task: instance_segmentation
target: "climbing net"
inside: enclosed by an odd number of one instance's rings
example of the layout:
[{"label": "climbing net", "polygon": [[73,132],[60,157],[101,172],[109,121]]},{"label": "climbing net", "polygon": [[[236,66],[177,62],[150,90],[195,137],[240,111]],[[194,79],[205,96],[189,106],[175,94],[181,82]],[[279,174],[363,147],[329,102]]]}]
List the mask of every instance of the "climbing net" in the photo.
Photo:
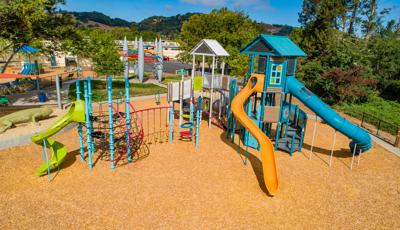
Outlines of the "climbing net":
[{"label": "climbing net", "polygon": [[[110,115],[108,111],[108,103],[102,102],[98,103],[98,109],[94,111],[91,118],[93,130],[92,131],[92,136],[94,144],[94,149],[96,153],[99,153],[99,158],[107,161],[111,161],[116,165],[121,160],[127,158],[129,150],[133,160],[137,155],[143,143],[144,133],[142,122],[138,119],[137,114],[131,105],[130,120],[128,125],[126,118],[127,115],[124,111],[120,110],[121,105],[125,105],[120,99],[115,105],[112,105],[112,117],[111,115],[112,123],[110,120]],[[110,149],[112,144],[114,151],[114,159],[111,158]],[[111,132],[113,137],[113,142],[111,142]],[[113,125],[110,128],[110,122]]]}]

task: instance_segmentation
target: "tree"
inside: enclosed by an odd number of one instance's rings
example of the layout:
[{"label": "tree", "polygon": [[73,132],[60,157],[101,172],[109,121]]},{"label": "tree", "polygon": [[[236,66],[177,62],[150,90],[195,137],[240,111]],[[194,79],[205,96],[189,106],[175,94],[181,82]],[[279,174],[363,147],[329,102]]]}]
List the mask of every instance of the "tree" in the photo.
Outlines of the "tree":
[{"label": "tree", "polygon": [[120,58],[119,48],[115,42],[114,36],[110,33],[96,29],[91,31],[90,31],[86,39],[88,40],[87,52],[92,59],[94,64],[94,68],[95,72],[99,75],[119,75],[123,70],[123,63]]},{"label": "tree", "polygon": [[239,53],[240,48],[247,44],[249,42],[258,34],[256,23],[249,19],[248,15],[242,12],[237,12],[231,11],[226,8],[223,8],[219,10],[214,10],[208,14],[192,15],[188,21],[184,22],[181,31],[181,43],[186,55],[187,55],[194,46],[202,39],[208,38],[209,39],[215,39],[220,42],[223,47],[230,53],[230,57],[226,60],[228,65],[230,65],[232,70],[231,74],[244,76],[247,69],[248,57]]},{"label": "tree", "polygon": [[[34,43],[39,44],[42,51],[58,49],[58,43],[55,41],[59,41],[73,35],[75,30],[74,26],[74,22],[71,16],[57,13],[56,5],[64,3],[64,0],[0,0],[0,37],[8,41],[8,46],[7,44],[2,51],[12,50],[3,69],[3,73],[19,48],[20,48],[24,45],[28,45]],[[49,46],[40,42],[44,40],[52,41]]]},{"label": "tree", "polygon": [[363,0],[362,5],[362,14],[364,19],[361,21],[362,31],[364,34],[364,38],[369,39],[378,29],[378,28],[382,26],[382,20],[385,15],[389,13],[390,9],[386,8],[379,12],[378,11],[378,0]]},{"label": "tree", "polygon": [[295,35],[297,33],[296,37],[302,38],[298,41],[308,54],[311,59],[316,59],[327,55],[327,47],[329,44],[330,40],[334,39],[334,31],[339,29],[339,21],[344,20],[342,16],[346,13],[347,7],[347,1],[337,0],[303,0],[303,11],[299,15],[299,21],[302,25],[303,29],[294,31]]},{"label": "tree", "polygon": [[308,26],[311,22],[315,20],[317,11],[316,7],[318,3],[316,1],[312,0],[303,0],[302,10],[299,14],[299,18],[298,21],[302,26],[302,28],[304,28]]},{"label": "tree", "polygon": [[349,21],[349,25],[347,33],[350,35],[354,35],[355,31],[355,27],[357,23],[358,24],[360,20],[359,14],[360,6],[360,0],[352,0],[351,9],[350,7],[351,13],[350,19]]}]

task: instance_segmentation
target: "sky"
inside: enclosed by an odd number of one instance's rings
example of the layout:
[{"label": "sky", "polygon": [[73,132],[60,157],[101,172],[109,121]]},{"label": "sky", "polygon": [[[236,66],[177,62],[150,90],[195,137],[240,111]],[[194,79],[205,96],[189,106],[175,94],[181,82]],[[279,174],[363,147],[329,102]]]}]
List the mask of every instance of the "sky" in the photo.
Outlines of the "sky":
[{"label": "sky", "polygon": [[[287,24],[293,26],[299,26],[298,20],[298,14],[301,10],[302,0],[66,0],[66,5],[60,7],[64,10],[73,11],[99,11],[113,18],[118,17],[130,21],[138,22],[150,16],[172,16],[189,12],[197,12],[206,13],[216,8],[227,7],[234,10],[242,10],[249,14],[251,18],[257,21],[273,24]],[[387,16],[387,19],[394,19],[399,20],[400,16],[400,0],[380,0],[380,8],[392,8],[391,14]]]}]

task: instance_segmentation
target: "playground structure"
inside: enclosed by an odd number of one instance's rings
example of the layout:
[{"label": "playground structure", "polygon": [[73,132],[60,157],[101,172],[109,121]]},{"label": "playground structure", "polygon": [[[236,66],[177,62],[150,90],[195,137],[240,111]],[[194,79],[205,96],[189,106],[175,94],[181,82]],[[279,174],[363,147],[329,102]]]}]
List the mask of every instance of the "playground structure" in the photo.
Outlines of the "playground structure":
[{"label": "playground structure", "polygon": [[[98,158],[110,161],[112,170],[118,166],[118,162],[125,158],[128,163],[140,158],[141,151],[149,144],[169,141],[172,145],[174,133],[174,108],[169,106],[160,106],[136,110],[130,100],[130,85],[128,75],[128,58],[124,55],[125,69],[125,94],[121,93],[121,97],[115,100],[113,98],[112,81],[112,77],[108,75],[107,82],[107,102],[99,102],[93,107],[91,78],[87,77],[83,82],[83,94],[84,100],[81,100],[81,81],[76,79],[76,86],[77,100],[70,107],[67,113],[58,120],[43,133],[38,134],[32,137],[32,141],[37,144],[42,146],[42,158],[46,161],[36,170],[36,175],[42,176],[47,174],[50,182],[51,178],[50,170],[59,169],[69,151],[62,143],[48,139],[63,129],[64,127],[73,122],[78,123],[79,149],[80,157],[83,162],[86,158],[90,169],[92,169],[95,162],[93,158],[96,153]],[[201,97],[197,102],[195,108],[192,100],[191,106],[190,121],[185,123],[179,128],[187,128],[186,134],[180,133],[181,139],[192,140],[193,134],[193,130],[196,130],[196,148],[198,147],[199,133],[199,126],[201,114]],[[189,89],[189,94],[193,100],[193,90]],[[50,159],[47,148],[52,151],[52,156]],[[85,152],[85,143],[86,145],[87,155]],[[188,85],[192,86],[191,80]],[[104,105],[108,108],[104,109]]]},{"label": "playground structure", "polygon": [[123,46],[123,58],[127,57],[136,60],[134,69],[134,73],[138,75],[139,82],[143,82],[144,78],[144,64],[145,62],[154,64],[153,71],[158,81],[160,82],[162,81],[163,69],[162,41],[156,37],[154,50],[144,48],[143,39],[141,38],[138,40],[136,37],[133,50],[129,50],[126,38],[125,36]]},{"label": "playground structure", "polygon": [[[205,93],[209,92],[209,97],[206,99],[204,96],[204,102],[209,112],[205,114],[208,116],[208,125],[211,129],[211,123],[214,116],[213,107],[218,107],[218,121],[221,117],[221,109],[227,106],[226,94],[227,90],[227,84],[222,87],[223,78],[226,79],[224,75],[224,71],[225,67],[224,57],[228,57],[229,53],[224,49],[218,41],[209,39],[203,39],[193,48],[191,52],[192,58],[192,71],[191,75],[192,81],[194,84],[196,56],[202,56],[202,69],[201,73],[202,83],[202,98]],[[206,57],[212,57],[212,62],[211,73],[205,73],[205,62]],[[221,65],[221,75],[219,76],[215,73],[215,69],[217,65],[218,58],[222,58]],[[215,105],[214,103],[214,89],[220,94],[220,98]]]},{"label": "playground structure", "polygon": [[[110,75],[107,79],[108,98],[107,102],[100,102],[95,106],[97,110],[93,110],[91,78],[89,77],[83,81],[84,100],[81,100],[81,81],[76,79],[76,85],[77,99],[70,107],[67,113],[47,129],[44,133],[33,136],[32,141],[37,144],[42,145],[45,162],[39,168],[36,173],[39,176],[48,174],[50,181],[50,171],[60,167],[61,163],[64,161],[68,151],[62,143],[51,141],[49,138],[70,123],[74,122],[78,123],[78,132],[80,147],[79,146],[80,157],[82,161],[86,159],[90,169],[92,169],[94,163],[93,158],[94,154],[98,152],[98,158],[111,161],[111,168],[115,168],[120,160],[125,159],[129,162],[132,162],[135,155],[139,150],[144,142],[145,133],[139,116],[143,119],[143,111],[135,111],[130,101],[129,92],[129,80],[126,85],[127,93],[119,99],[113,101],[112,92],[112,78]],[[147,114],[151,111],[167,109],[160,107],[146,110]],[[47,152],[47,148],[52,149],[52,157],[50,160]],[[86,142],[87,156],[85,153],[85,144]]]},{"label": "playground structure", "polygon": [[[313,111],[335,130],[329,165],[331,163],[337,130],[353,140],[349,144],[354,159],[354,154],[359,154],[368,150],[372,147],[371,138],[367,132],[346,120],[334,111],[296,79],[296,58],[307,56],[300,48],[287,37],[261,34],[242,49],[240,53],[250,55],[248,75],[244,82],[244,86],[240,91],[234,78],[230,83],[230,103],[228,111],[227,137],[233,140],[237,128],[239,128],[239,136],[245,146],[259,149],[261,153],[264,181],[270,195],[276,194],[278,187],[278,179],[276,169],[274,150],[278,149],[288,152],[292,155],[295,151],[301,151],[304,139],[306,125],[308,116],[299,106],[292,103],[293,96],[300,100],[303,104]],[[311,152],[315,138],[315,126],[314,124]],[[272,125],[275,125],[275,133],[273,133]],[[274,145],[271,140],[275,141]]]},{"label": "playground structure", "polygon": [[30,59],[30,54],[39,52],[38,50],[30,46],[26,45],[25,45],[18,49],[19,52],[23,52],[26,53],[26,58],[22,65],[22,67],[19,73],[21,74],[28,75],[37,75],[40,73],[40,69],[37,61],[32,62]]},{"label": "playground structure", "polygon": [[[221,75],[219,82],[212,78],[204,84],[220,93],[221,98],[212,103],[213,97],[211,93],[209,118],[218,109],[218,119],[226,115],[226,136],[234,142],[236,130],[239,134],[239,141],[248,147],[260,150],[261,154],[264,183],[270,195],[275,195],[278,188],[278,179],[275,160],[275,150],[279,149],[288,152],[292,156],[294,152],[302,150],[308,114],[292,103],[293,95],[336,130],[353,139],[350,143],[350,151],[355,155],[366,151],[372,147],[370,136],[363,130],[338,115],[295,79],[296,67],[296,58],[305,56],[304,52],[287,37],[267,35],[260,35],[240,51],[251,56],[248,75],[244,82],[244,87],[240,89],[236,78],[231,78]],[[118,100],[113,100],[112,85],[112,76],[107,77],[108,103],[101,102],[94,106],[92,100],[91,78],[84,79],[84,101],[80,100],[80,81],[76,81],[77,101],[72,105],[67,114],[54,124],[45,132],[32,137],[33,142],[42,146],[46,162],[37,170],[37,175],[50,175],[51,170],[59,167],[68,152],[61,143],[51,141],[49,138],[71,122],[77,122],[80,141],[80,159],[85,160],[85,142],[89,168],[93,168],[93,156],[99,152],[99,158],[109,160],[113,169],[118,166],[118,162],[123,159],[132,162],[134,157],[138,156],[142,147],[152,143],[169,141],[172,145],[174,137],[175,102],[179,102],[179,139],[185,141],[195,141],[196,150],[199,144],[199,129],[202,117],[203,101],[202,96],[195,100],[193,78],[169,84],[167,98],[169,105],[143,109],[136,111],[130,101],[128,72],[127,67],[128,60],[125,56],[125,92]],[[47,148],[53,150],[53,157],[49,160]],[[335,133],[332,147],[331,160],[336,137]],[[311,149],[315,138],[314,129]],[[107,104],[107,110],[103,109],[103,104]]]},{"label": "playground structure", "polygon": [[[168,91],[167,98],[169,105],[171,109],[170,114],[170,119],[173,119],[174,115],[174,103],[179,101],[179,128],[185,130],[179,132],[179,136],[181,140],[187,140],[191,141],[193,138],[193,132],[195,129],[195,145],[198,149],[199,133],[199,128],[202,117],[203,100],[202,97],[198,97],[197,101],[195,101],[194,94],[193,83],[191,79],[185,80],[182,79],[180,82],[170,83],[168,85]],[[185,118],[186,122],[182,122]],[[172,133],[169,135],[172,136]]]},{"label": "playground structure", "polygon": [[[62,143],[54,141],[49,138],[60,131],[64,127],[73,122],[78,123],[79,149],[80,157],[83,162],[86,158],[90,170],[94,165],[94,157],[97,153],[97,158],[111,162],[111,169],[118,167],[118,162],[125,159],[129,163],[141,158],[141,152],[145,146],[151,144],[168,142],[172,144],[174,135],[174,111],[173,107],[167,106],[160,106],[147,108],[139,110],[135,110],[133,105],[130,101],[129,90],[129,81],[125,80],[126,92],[121,97],[115,100],[112,94],[112,76],[107,77],[107,102],[92,103],[92,89],[91,78],[89,77],[83,81],[83,101],[81,89],[82,81],[76,79],[76,86],[77,100],[70,107],[67,113],[48,128],[45,132],[32,137],[32,141],[37,144],[42,146],[42,158],[46,161],[36,170],[36,175],[42,176],[47,174],[50,182],[51,178],[50,173],[52,169],[60,169],[60,166],[64,161],[68,151]],[[180,139],[191,140],[195,133],[195,137],[196,148],[198,147],[199,135],[199,129],[201,109],[201,97],[196,105],[192,104],[192,111],[189,118],[189,122],[184,123],[185,127],[180,126],[181,129],[188,128],[187,135],[180,134]],[[47,149],[48,147],[52,152],[52,156],[50,159]]]}]

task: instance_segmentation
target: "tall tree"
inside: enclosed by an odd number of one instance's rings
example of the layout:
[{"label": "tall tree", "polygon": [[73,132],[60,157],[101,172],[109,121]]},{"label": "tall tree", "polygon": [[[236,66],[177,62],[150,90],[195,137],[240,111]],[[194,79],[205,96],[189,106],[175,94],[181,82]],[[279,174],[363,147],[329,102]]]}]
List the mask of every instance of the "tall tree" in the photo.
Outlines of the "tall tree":
[{"label": "tall tree", "polygon": [[304,0],[303,5],[303,10],[300,14],[299,21],[302,25],[304,29],[300,31],[294,31],[302,34],[296,37],[301,37],[299,42],[309,55],[311,59],[318,58],[327,54],[327,47],[333,37],[333,32],[339,27],[338,24],[339,19],[346,13],[346,1],[338,0]]},{"label": "tall tree", "polygon": [[308,26],[311,22],[315,20],[317,12],[317,6],[319,3],[319,1],[313,0],[303,0],[302,9],[303,10],[299,13],[299,17],[298,21],[302,26],[304,28]]},{"label": "tall tree", "polygon": [[57,5],[64,3],[64,0],[0,0],[0,37],[7,40],[8,44],[3,51],[11,50],[9,57],[2,71],[4,72],[9,63],[12,59],[17,51],[24,45],[28,45],[34,43],[44,45],[39,41],[48,40],[53,41],[50,46],[37,47],[43,50],[52,50],[58,47],[58,43],[56,42],[70,36],[74,33],[74,22],[71,16],[57,13]]},{"label": "tall tree", "polygon": [[357,23],[358,23],[360,19],[359,15],[360,5],[360,0],[352,0],[351,6],[350,10],[351,14],[349,21],[349,25],[347,33],[350,35],[354,35],[355,31],[355,27]]},{"label": "tall tree", "polygon": [[390,9],[386,8],[378,12],[378,0],[363,0],[362,5],[362,15],[364,19],[361,22],[362,32],[364,33],[364,37],[368,39],[380,28],[378,27],[382,27],[383,21],[383,17],[387,14],[389,13]]},{"label": "tall tree", "polygon": [[378,0],[364,0],[363,3],[363,13],[366,19],[365,18],[362,22],[362,29],[366,38],[368,39],[372,34],[377,27],[378,11],[377,13],[378,4]]},{"label": "tall tree", "polygon": [[232,72],[230,74],[242,76],[246,73],[248,59],[246,55],[241,55],[239,50],[258,34],[256,23],[251,20],[245,13],[231,11],[226,8],[223,8],[219,10],[214,10],[208,14],[192,15],[189,20],[184,23],[181,30],[181,41],[186,54],[202,39],[206,38],[211,39],[215,39],[220,42],[223,47],[230,53],[230,57],[227,58],[227,63],[231,66]]}]

